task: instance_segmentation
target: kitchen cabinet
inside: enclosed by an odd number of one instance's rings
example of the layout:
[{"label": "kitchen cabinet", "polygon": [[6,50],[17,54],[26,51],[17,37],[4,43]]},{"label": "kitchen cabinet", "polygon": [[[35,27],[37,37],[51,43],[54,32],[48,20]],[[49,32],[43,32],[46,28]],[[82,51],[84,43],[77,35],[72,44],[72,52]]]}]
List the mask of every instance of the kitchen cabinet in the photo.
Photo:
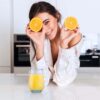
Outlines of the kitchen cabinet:
[{"label": "kitchen cabinet", "polygon": [[[13,13],[14,21],[13,19],[14,25],[14,33],[21,34],[25,34],[25,28],[27,24],[29,21],[28,14],[29,16],[29,11],[31,6],[34,2],[41,1],[41,0],[14,0],[13,3]],[[44,1],[50,2],[51,3],[56,6],[56,0],[42,0]]]},{"label": "kitchen cabinet", "polygon": [[0,0],[0,14],[1,12],[0,17],[0,67],[9,66],[10,66],[11,58],[10,60],[11,54],[10,56],[11,48],[10,41],[11,27],[11,0]]}]

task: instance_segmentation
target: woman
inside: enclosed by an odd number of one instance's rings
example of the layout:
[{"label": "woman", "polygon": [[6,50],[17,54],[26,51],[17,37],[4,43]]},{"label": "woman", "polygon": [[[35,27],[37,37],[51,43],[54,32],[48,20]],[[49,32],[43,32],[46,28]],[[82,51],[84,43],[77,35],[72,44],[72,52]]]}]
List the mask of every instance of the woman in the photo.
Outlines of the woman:
[{"label": "woman", "polygon": [[65,28],[64,26],[60,27],[59,23],[61,18],[61,16],[59,12],[57,11],[55,7],[50,4],[46,2],[41,1],[41,2],[34,3],[31,7],[29,14],[29,18],[30,20],[35,17],[39,17],[42,20],[43,24],[42,30],[40,32],[36,32],[36,33],[31,30],[28,25],[26,29],[27,36],[31,39],[30,50],[31,69],[31,71],[38,70],[43,70],[43,73],[45,77],[45,86],[47,86],[52,76],[53,82],[54,82],[59,86],[66,86],[71,83],[73,82],[77,75],[77,70],[79,67],[79,56],[80,48],[82,40],[82,36],[80,32],[79,33],[79,28],[74,29],[76,30],[71,31]]}]

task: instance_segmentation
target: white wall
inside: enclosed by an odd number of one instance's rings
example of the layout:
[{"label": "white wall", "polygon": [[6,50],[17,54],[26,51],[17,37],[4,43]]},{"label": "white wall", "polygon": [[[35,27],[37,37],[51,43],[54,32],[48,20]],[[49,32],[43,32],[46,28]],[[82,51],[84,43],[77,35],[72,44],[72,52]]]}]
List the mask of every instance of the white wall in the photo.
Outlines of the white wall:
[{"label": "white wall", "polygon": [[[21,34],[19,33],[25,34],[25,28],[29,21],[28,14],[29,16],[29,11],[32,4],[35,2],[42,1],[40,0],[14,0],[13,4],[14,6],[13,5],[14,9],[13,11],[14,21],[14,33],[16,33]],[[56,6],[56,0],[42,0],[45,1],[49,2]]]},{"label": "white wall", "polygon": [[9,62],[11,62],[10,55],[11,57],[10,52],[10,40],[11,26],[10,28],[11,22],[10,24],[11,20],[11,12],[10,14],[11,8],[10,9],[11,5],[11,0],[0,0],[0,66],[10,66],[11,63]]},{"label": "white wall", "polygon": [[92,33],[90,34],[98,33],[100,32],[99,28],[100,24],[99,22],[100,16],[99,9],[100,11],[100,0],[59,0],[61,1],[57,0],[57,3],[58,7],[60,10],[63,16],[64,17],[72,15],[73,16],[77,17],[82,31],[84,34]]},{"label": "white wall", "polygon": [[100,6],[100,0],[57,0],[57,4],[59,9],[61,12],[63,16],[63,21],[65,17],[68,16],[75,16],[78,20],[80,27],[80,31],[84,34],[86,35],[87,39],[88,40],[90,41],[91,39],[92,41],[91,40],[92,44],[93,45],[99,44],[97,42],[98,37],[97,39],[98,33],[100,33],[100,12],[99,14]]}]

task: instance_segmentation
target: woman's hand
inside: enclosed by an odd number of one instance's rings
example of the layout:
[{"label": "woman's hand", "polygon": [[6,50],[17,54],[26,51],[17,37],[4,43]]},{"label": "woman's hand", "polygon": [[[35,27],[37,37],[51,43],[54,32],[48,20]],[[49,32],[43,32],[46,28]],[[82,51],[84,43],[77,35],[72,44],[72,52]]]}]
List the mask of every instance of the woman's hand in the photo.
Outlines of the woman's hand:
[{"label": "woman's hand", "polygon": [[29,25],[27,25],[26,30],[27,35],[34,43],[36,51],[36,58],[39,59],[43,56],[44,43],[45,37],[45,31],[43,30],[40,31],[42,32],[33,32],[29,27]]},{"label": "woman's hand", "polygon": [[43,30],[40,32],[33,32],[29,27],[29,25],[27,25],[26,30],[27,35],[35,44],[35,46],[43,46],[45,37],[45,32]]},{"label": "woman's hand", "polygon": [[[61,29],[61,35],[60,35],[60,45],[62,48],[69,48],[71,44],[72,45],[72,43],[74,44],[75,42],[77,42],[77,41],[74,41],[74,43],[72,41],[74,40],[75,37],[77,37],[79,35],[79,28],[76,28],[75,30],[68,30],[68,29],[64,28],[64,26],[62,27],[62,29]],[[72,42],[72,43],[71,43]]]}]

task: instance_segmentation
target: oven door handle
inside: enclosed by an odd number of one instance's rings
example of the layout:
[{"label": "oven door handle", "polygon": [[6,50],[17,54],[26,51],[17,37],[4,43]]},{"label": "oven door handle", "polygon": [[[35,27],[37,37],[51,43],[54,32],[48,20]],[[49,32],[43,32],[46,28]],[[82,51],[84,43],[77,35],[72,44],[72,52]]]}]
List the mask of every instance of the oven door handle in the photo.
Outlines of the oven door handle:
[{"label": "oven door handle", "polygon": [[16,47],[30,47],[30,45],[16,45]]}]

